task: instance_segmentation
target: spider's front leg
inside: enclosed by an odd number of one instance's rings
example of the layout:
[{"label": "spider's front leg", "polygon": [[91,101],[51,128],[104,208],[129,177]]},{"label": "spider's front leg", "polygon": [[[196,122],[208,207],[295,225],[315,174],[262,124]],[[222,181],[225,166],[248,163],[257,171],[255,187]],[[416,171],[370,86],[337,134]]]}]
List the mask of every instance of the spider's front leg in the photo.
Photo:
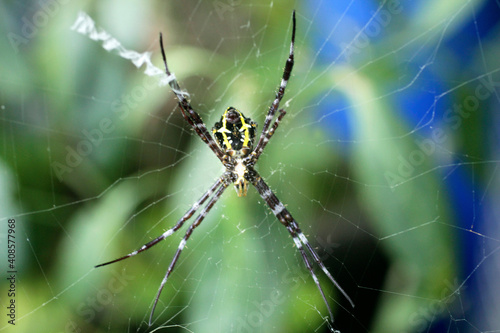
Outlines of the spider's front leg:
[{"label": "spider's front leg", "polygon": [[262,144],[257,146],[250,155],[245,158],[245,164],[250,167],[254,166],[260,156],[278,127],[280,123],[286,114],[286,111],[282,109],[279,110],[280,114],[275,120],[272,127],[264,134],[264,131],[262,134],[263,138],[262,139]]},{"label": "spider's front leg", "polygon": [[162,34],[160,33],[159,41],[166,74],[170,78],[169,85],[176,96],[178,100],[178,103],[184,118],[195,131],[200,138],[205,142],[222,163],[224,160],[224,153],[216,143],[210,134],[201,118],[197,112],[195,112],[186,97],[186,93],[182,92],[174,75],[169,70],[163,45]]},{"label": "spider's front leg", "polygon": [[265,119],[261,135],[257,144],[252,154],[250,165],[254,165],[257,161],[270,138],[276,129],[279,123],[285,114],[284,110],[279,110],[280,114],[274,122],[273,126],[269,129],[272,120],[275,116],[277,110],[278,110],[280,102],[284,96],[286,87],[291,75],[294,63],[294,48],[296,28],[296,22],[295,11],[293,11],[292,18],[292,33],[289,56],[286,61],[280,85],[277,92],[274,100],[270,107]]}]

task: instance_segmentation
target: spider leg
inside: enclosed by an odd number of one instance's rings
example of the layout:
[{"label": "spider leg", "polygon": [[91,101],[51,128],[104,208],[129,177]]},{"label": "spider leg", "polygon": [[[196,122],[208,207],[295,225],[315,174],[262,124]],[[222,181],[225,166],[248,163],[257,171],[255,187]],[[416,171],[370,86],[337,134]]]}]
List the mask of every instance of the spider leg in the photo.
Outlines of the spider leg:
[{"label": "spider leg", "polygon": [[99,267],[111,264],[128,258],[134,256],[143,251],[147,250],[172,234],[183,226],[184,222],[191,218],[191,217],[197,210],[223,183],[224,176],[222,176],[205,192],[199,200],[195,202],[192,206],[178,222],[171,228],[166,231],[161,235],[153,240],[145,244],[137,250],[117,259],[94,266]]},{"label": "spider leg", "polygon": [[200,213],[195,220],[189,227],[180,243],[176,252],[161,283],[158,291],[154,301],[149,320],[149,326],[152,326],[152,321],[153,315],[163,288],[166,283],[168,278],[173,270],[177,261],[179,257],[194,229],[199,226],[205,217],[221,196],[226,188],[229,186],[230,182],[226,175],[220,178],[222,182],[221,185],[207,204]]},{"label": "spider leg", "polygon": [[286,227],[294,241],[301,254],[305,264],[311,275],[326,305],[332,321],[333,323],[333,314],[318,279],[313,270],[303,246],[303,243],[314,260],[321,268],[325,274],[345,297],[354,308],[354,304],[345,291],[343,290],[324,265],[318,255],[310,245],[307,239],[303,234],[295,220],[283,204],[276,196],[269,187],[255,170],[251,169],[250,174],[251,182],[264,200],[281,223]]},{"label": "spider leg", "polygon": [[354,309],[355,305],[351,298],[347,294],[339,284],[333,277],[321,260],[318,255],[312,247],[305,236],[301,231],[296,222],[290,214],[290,216],[294,222],[290,224],[297,226],[293,229],[295,229],[301,241],[306,247],[313,258],[318,265],[322,269],[324,273],[348,301]]},{"label": "spider leg", "polygon": [[264,123],[261,135],[255,149],[254,150],[255,154],[252,154],[254,162],[255,163],[258,159],[263,150],[263,149],[270,137],[268,134],[268,130],[272,119],[274,118],[275,114],[279,107],[279,104],[283,97],[284,96],[286,87],[291,74],[294,63],[294,48],[295,38],[296,24],[295,11],[293,11],[292,20],[292,35],[290,47],[290,52],[285,65],[281,82],[277,93],[275,99],[270,107]]},{"label": "spider leg", "polygon": [[169,78],[169,85],[176,96],[184,118],[190,125],[201,139],[205,142],[218,158],[222,161],[225,159],[224,154],[207,129],[198,113],[194,111],[186,97],[187,94],[181,90],[175,77],[169,70],[163,45],[162,34],[160,33],[159,40],[166,73]]},{"label": "spider leg", "polygon": [[[299,250],[301,254],[305,264],[311,275],[321,295],[326,306],[332,322],[334,317],[330,307],[323,290],[320,284],[318,279],[313,270],[309,260],[296,233],[290,225],[286,225],[286,227],[292,237],[294,242]],[[276,215],[282,224],[286,224],[283,222],[287,220],[285,220],[282,215]]]},{"label": "spider leg", "polygon": [[253,150],[252,154],[249,155],[247,165],[253,166],[256,162],[258,157],[259,157],[272,136],[275,132],[284,116],[286,115],[286,111],[282,109],[279,110],[280,114],[275,120],[271,128],[265,134],[263,140],[262,145],[258,146]]}]

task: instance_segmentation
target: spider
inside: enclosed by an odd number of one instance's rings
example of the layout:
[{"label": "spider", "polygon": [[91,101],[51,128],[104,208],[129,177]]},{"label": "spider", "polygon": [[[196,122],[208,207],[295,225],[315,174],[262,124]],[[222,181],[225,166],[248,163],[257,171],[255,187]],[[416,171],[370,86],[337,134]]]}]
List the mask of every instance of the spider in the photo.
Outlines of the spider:
[{"label": "spider", "polygon": [[332,276],[308,241],[289,211],[264,181],[254,167],[264,149],[275,132],[286,113],[283,109],[279,109],[279,104],[283,97],[294,63],[294,48],[296,25],[295,11],[292,13],[292,33],[289,57],[286,62],[279,88],[266,116],[261,134],[256,145],[254,146],[257,124],[234,107],[227,108],[219,120],[212,129],[213,138],[198,113],[194,111],[186,97],[186,93],[182,92],[177,81],[168,68],[161,33],[159,37],[160,46],[166,73],[170,79],[169,84],[177,98],[182,115],[196,133],[209,147],[225,167],[225,171],[205,193],[191,207],[175,225],[156,238],[141,247],[137,250],[117,259],[94,266],[99,267],[114,263],[136,255],[150,248],[171,235],[182,227],[185,222],[191,218],[206,201],[207,203],[189,227],[181,241],[164,277],[155,298],[149,318],[149,323],[151,327],[153,315],[163,288],[172,272],[179,257],[194,229],[198,227],[229,185],[233,183],[238,196],[246,196],[249,184],[253,185],[263,199],[280,222],[286,227],[301,255],[321,295],[333,323],[333,314],[317,277],[314,272],[304,247],[312,258],[354,308],[354,303]]}]

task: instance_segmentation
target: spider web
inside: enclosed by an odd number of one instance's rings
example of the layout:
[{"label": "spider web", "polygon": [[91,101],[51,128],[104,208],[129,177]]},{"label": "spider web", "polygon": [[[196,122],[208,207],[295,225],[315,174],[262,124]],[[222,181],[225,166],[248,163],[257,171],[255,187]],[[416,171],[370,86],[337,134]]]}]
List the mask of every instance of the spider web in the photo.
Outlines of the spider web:
[{"label": "spider web", "polygon": [[[333,332],[499,332],[500,215],[496,203],[500,194],[499,161],[499,1],[244,1],[232,0],[172,3],[108,1],[83,6],[56,0],[2,3],[0,105],[1,142],[0,175],[0,250],[2,263],[0,331],[97,332]],[[210,130],[227,106],[235,106],[261,126],[280,80],[289,49],[292,9],[297,9],[296,63],[282,103],[288,113],[258,163],[257,170],[286,205],[335,278],[357,304],[353,309],[315,266],[335,317],[333,325],[328,322],[326,308],[288,233],[253,189],[241,199],[230,188],[192,235],[162,293],[151,328],[147,324],[154,296],[186,228],[140,255],[96,270],[93,266],[131,252],[171,227],[223,172],[220,163],[183,120],[172,93],[151,66],[135,67],[130,61],[132,51],[151,55],[137,58],[162,68],[157,32],[162,31],[169,65]],[[85,12],[115,43],[96,42],[96,34],[80,34],[74,26],[80,12]],[[8,266],[7,236],[12,228],[15,233],[15,274]],[[15,325],[8,323],[12,299],[15,305]]]}]

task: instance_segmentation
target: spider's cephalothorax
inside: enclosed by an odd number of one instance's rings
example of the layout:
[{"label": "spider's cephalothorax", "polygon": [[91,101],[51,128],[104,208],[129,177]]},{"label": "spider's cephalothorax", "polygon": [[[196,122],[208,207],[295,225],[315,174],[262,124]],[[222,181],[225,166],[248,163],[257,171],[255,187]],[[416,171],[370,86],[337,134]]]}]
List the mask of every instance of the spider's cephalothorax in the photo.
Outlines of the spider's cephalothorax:
[{"label": "spider's cephalothorax", "polygon": [[226,167],[229,172],[234,174],[234,185],[238,196],[246,196],[248,188],[247,174],[248,170],[243,158],[247,156],[252,151],[255,135],[255,131],[257,124],[251,119],[246,117],[238,110],[233,107],[228,107],[222,116],[220,121],[215,124],[212,130],[219,146],[227,155],[231,157],[231,163],[227,163]]},{"label": "spider's cephalothorax", "polygon": [[189,238],[194,230],[202,221],[230,184],[234,183],[238,196],[246,196],[249,183],[254,187],[279,221],[284,225],[290,234],[325,303],[332,320],[333,316],[326,297],[321,287],[318,279],[311,266],[311,259],[321,268],[324,273],[353,306],[355,305],[327,269],[316,252],[300,229],[298,224],[286,207],[277,197],[254,168],[258,160],[286,113],[283,109],[279,109],[279,104],[283,97],[294,63],[294,48],[296,21],[294,10],[292,18],[292,35],[290,47],[290,53],[285,65],[281,82],[274,99],[267,113],[258,141],[254,147],[255,132],[257,124],[233,107],[229,107],[212,129],[212,136],[198,113],[194,111],[189,101],[181,90],[175,77],[168,69],[162,38],[160,33],[160,43],[166,74],[170,80],[169,84],[177,98],[183,117],[200,138],[212,151],[224,166],[226,170],[189,210],[184,215],[175,225],[137,250],[117,259],[95,266],[97,267],[111,264],[136,255],[148,249],[173,234],[205,204],[188,229],[182,239],[162,281],[153,304],[149,319],[150,325],[163,288]]}]

